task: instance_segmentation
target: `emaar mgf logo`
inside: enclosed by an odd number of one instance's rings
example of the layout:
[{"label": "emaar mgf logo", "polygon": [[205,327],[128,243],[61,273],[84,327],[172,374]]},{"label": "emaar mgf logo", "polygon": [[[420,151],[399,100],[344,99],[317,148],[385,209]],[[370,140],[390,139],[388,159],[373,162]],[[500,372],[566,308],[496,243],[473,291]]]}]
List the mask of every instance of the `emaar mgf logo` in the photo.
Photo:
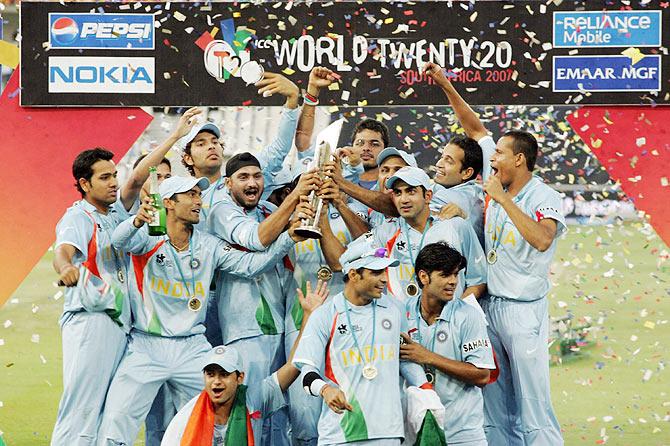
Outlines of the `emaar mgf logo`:
[{"label": "emaar mgf logo", "polygon": [[49,13],[49,46],[53,49],[94,49],[98,48],[113,49],[140,49],[149,50],[154,49],[154,20],[152,14],[80,13]]},{"label": "emaar mgf logo", "polygon": [[662,19],[661,11],[556,11],[553,17],[553,47],[656,47],[661,46]]},{"label": "emaar mgf logo", "polygon": [[49,58],[48,66],[49,74],[48,93],[146,93],[153,94],[155,90],[155,69],[154,58],[148,57],[63,57],[55,56]]}]

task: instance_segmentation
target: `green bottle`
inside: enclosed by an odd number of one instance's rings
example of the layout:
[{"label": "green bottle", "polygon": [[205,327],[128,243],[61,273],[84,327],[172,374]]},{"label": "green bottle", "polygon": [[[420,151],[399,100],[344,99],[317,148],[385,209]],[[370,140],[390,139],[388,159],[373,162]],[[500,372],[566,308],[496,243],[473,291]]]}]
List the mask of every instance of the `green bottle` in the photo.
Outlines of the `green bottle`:
[{"label": "green bottle", "polygon": [[148,226],[148,233],[152,236],[158,236],[167,234],[166,217],[166,211],[159,193],[157,171],[156,167],[149,167],[150,181],[150,196],[153,201],[154,212],[152,221]]}]

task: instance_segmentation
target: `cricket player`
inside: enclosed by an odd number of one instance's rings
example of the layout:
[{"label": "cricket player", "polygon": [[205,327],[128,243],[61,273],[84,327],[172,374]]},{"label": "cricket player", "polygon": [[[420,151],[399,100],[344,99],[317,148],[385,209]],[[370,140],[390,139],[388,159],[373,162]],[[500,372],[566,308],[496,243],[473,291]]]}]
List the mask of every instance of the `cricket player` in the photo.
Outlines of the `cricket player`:
[{"label": "cricket player", "polygon": [[[471,226],[460,217],[444,220],[438,220],[432,217],[429,207],[432,196],[428,175],[422,170],[414,167],[403,167],[386,181],[386,187],[390,189],[392,198],[400,217],[373,228],[365,237],[372,237],[375,244],[386,247],[388,256],[399,260],[399,267],[388,268],[388,290],[397,299],[403,302],[419,293],[414,271],[414,263],[419,251],[427,244],[440,241],[445,241],[461,253],[469,261],[467,271],[459,273],[460,282],[456,293],[458,298],[472,294],[479,298],[486,290],[486,265],[483,251]],[[322,244],[328,253],[328,258],[332,258],[332,251],[342,251],[343,247],[334,238],[323,235]]]},{"label": "cricket player", "polygon": [[483,396],[480,388],[488,383],[491,370],[495,369],[491,345],[482,311],[455,297],[459,271],[467,267],[467,262],[460,253],[443,242],[427,244],[419,253],[416,260],[416,274],[421,294],[406,301],[406,313],[409,336],[403,335],[407,343],[400,347],[400,359],[415,362],[423,366],[428,379],[432,384],[446,410],[446,422],[443,427],[448,445],[487,446],[484,430]]},{"label": "cricket player", "polygon": [[[218,126],[210,122],[204,122],[194,126],[189,133],[179,141],[185,147],[182,156],[182,163],[193,177],[206,177],[210,183],[210,187],[202,193],[203,209],[198,229],[205,230],[207,218],[214,205],[220,201],[229,199],[222,174],[222,169],[224,160],[223,153],[224,148],[221,131]],[[262,95],[266,93],[283,95],[286,99],[278,126],[278,133],[275,139],[256,156],[263,167],[263,174],[268,182],[281,169],[283,161],[290,151],[297,124],[299,113],[298,103],[299,97],[299,90],[297,86],[283,75],[266,72],[263,79],[255,85],[260,88],[258,93]]]},{"label": "cricket player", "polygon": [[[126,335],[130,327],[130,308],[126,291],[127,265],[124,252],[113,247],[111,241],[114,228],[128,216],[122,204],[117,198],[117,174],[112,152],[99,148],[82,151],[73,161],[72,172],[82,199],[67,210],[56,227],[55,255],[53,265],[59,276],[59,282],[66,286],[64,308],[60,321],[63,351],[63,391],[51,442],[53,446],[70,445],[95,445],[97,427],[109,384],[126,347]],[[100,291],[84,286],[86,279],[80,276],[80,271],[112,287],[118,299],[99,303]]]},{"label": "cricket player", "polygon": [[[560,195],[532,174],[539,149],[537,142],[531,134],[518,130],[508,131],[495,143],[480,120],[447,79],[440,84],[468,136],[478,141],[483,153],[483,168],[484,190],[490,199],[485,216],[485,246],[488,268],[488,297],[481,302],[487,316],[489,335],[496,352],[500,374],[497,381],[484,389],[485,427],[489,445],[562,445],[563,441],[551,402],[549,380],[548,331],[549,324],[547,294],[550,288],[549,271],[559,236],[567,229],[561,210]],[[435,73],[440,67],[432,67],[430,72]]]},{"label": "cricket player", "polygon": [[400,388],[400,373],[410,385],[429,386],[419,364],[399,360],[400,333],[406,331],[406,321],[401,309],[384,294],[386,283],[385,268],[398,264],[397,260],[386,256],[385,249],[378,247],[361,238],[351,243],[339,261],[346,275],[344,292],[338,294],[316,310],[308,322],[292,362],[304,372],[303,386],[311,395],[322,398],[322,407],[318,428],[318,445],[336,445],[349,444],[382,446],[399,445],[404,435]]},{"label": "cricket player", "polygon": [[[208,353],[203,364],[204,390],[183,407],[171,422],[162,442],[163,446],[178,446],[182,444],[231,445],[245,445],[256,444],[260,442],[263,420],[286,405],[283,393],[299,375],[299,371],[289,362],[297,344],[296,340],[289,357],[289,361],[278,370],[261,381],[244,385],[244,361],[241,354],[233,347],[217,346]],[[329,293],[325,282],[318,282],[316,290],[312,293],[310,284],[306,285],[306,294],[298,290],[299,299],[304,315],[299,333],[301,333],[313,310],[323,303]]]},{"label": "cricket player", "polygon": [[128,349],[113,379],[108,393],[98,437],[99,445],[132,444],[159,388],[165,382],[169,383],[170,395],[177,407],[181,407],[201,390],[201,378],[199,364],[211,347],[204,336],[205,311],[209,285],[217,269],[251,278],[272,267],[293,247],[295,242],[288,233],[282,234],[275,243],[264,252],[248,253],[236,250],[211,235],[193,228],[198,223],[202,203],[201,191],[209,186],[206,178],[173,177],[161,183],[159,191],[167,212],[167,236],[151,237],[142,226],[150,221],[153,208],[149,199],[144,202],[137,216],[128,219],[119,225],[112,236],[114,246],[132,253],[129,283],[134,321]]}]

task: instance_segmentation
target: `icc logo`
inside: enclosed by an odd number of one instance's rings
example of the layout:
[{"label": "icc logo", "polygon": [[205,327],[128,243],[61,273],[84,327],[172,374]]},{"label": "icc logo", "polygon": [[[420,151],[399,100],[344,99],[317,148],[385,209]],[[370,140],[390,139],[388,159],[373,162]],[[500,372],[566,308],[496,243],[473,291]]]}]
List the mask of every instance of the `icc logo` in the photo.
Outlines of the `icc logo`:
[{"label": "icc logo", "polygon": [[51,28],[51,35],[55,42],[62,45],[72,44],[79,34],[79,28],[76,22],[72,18],[66,17],[61,17],[54,21]]},{"label": "icc logo", "polygon": [[264,74],[264,69],[259,63],[250,59],[250,53],[246,51],[240,51],[238,55],[228,42],[220,40],[213,40],[206,47],[204,53],[204,64],[207,72],[219,82],[224,83],[228,78],[233,77],[241,78],[248,85],[253,84],[261,80]]}]

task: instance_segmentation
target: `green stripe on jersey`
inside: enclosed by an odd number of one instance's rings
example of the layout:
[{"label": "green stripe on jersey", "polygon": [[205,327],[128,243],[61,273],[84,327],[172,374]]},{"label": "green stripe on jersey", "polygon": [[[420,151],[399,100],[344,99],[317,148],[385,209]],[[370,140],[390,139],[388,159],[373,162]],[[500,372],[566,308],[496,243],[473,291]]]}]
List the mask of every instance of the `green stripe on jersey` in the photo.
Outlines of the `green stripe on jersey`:
[{"label": "green stripe on jersey", "polygon": [[148,332],[153,335],[161,335],[162,333],[162,325],[158,317],[157,312],[154,311],[151,317],[148,328]]},{"label": "green stripe on jersey", "polygon": [[344,415],[340,421],[340,425],[344,434],[346,443],[355,441],[368,440],[368,432],[365,418],[359,403],[354,394],[351,398],[350,403],[353,409],[352,411],[345,411]]},{"label": "green stripe on jersey", "polygon": [[255,314],[257,322],[260,328],[264,335],[274,335],[278,333],[271,310],[269,305],[267,301],[261,293],[260,302]]}]

